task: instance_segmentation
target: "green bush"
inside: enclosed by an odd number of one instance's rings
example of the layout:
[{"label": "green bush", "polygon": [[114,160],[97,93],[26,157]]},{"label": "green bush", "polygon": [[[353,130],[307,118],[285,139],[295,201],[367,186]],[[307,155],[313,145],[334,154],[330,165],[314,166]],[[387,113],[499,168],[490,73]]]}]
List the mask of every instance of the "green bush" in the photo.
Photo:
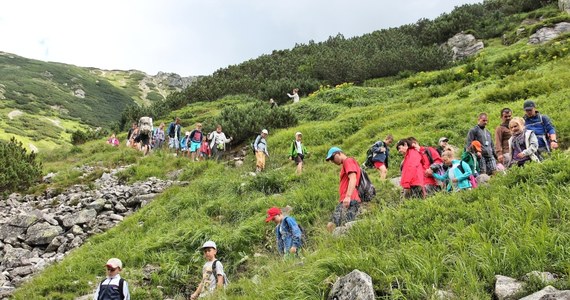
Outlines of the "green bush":
[{"label": "green bush", "polygon": [[31,152],[28,154],[25,148],[23,148],[22,143],[13,138],[8,142],[0,141],[0,168],[3,172],[0,172],[0,190],[6,193],[25,190],[40,179],[42,167],[42,163],[36,160],[36,152]]},{"label": "green bush", "polygon": [[94,130],[90,129],[88,131],[76,130],[76,131],[72,133],[71,139],[71,143],[74,145],[84,144],[85,142],[93,140],[101,139],[108,136],[109,134],[108,130],[102,129],[98,129]]}]

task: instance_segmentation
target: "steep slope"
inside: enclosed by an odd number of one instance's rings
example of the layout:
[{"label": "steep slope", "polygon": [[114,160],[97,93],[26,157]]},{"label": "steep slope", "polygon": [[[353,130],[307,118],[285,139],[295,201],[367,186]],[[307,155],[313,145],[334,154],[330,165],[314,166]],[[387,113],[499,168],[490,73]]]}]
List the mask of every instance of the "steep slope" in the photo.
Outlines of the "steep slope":
[{"label": "steep slope", "polygon": [[155,77],[136,70],[126,71],[113,70],[109,71],[92,68],[84,68],[65,64],[33,60],[0,51],[0,115],[0,139],[7,140],[14,135],[32,150],[52,148],[68,144],[70,140],[70,132],[86,126],[108,128],[117,122],[123,110],[129,105],[147,105],[155,101],[163,100],[171,93],[186,87],[196,78],[192,77],[184,78],[172,73],[159,73]]},{"label": "steep slope", "polygon": [[[338,166],[323,162],[327,149],[334,144],[361,161],[370,144],[391,132],[397,139],[413,135],[423,144],[435,144],[439,137],[448,136],[452,144],[462,146],[468,129],[475,124],[478,113],[489,112],[491,130],[499,125],[499,111],[508,106],[520,117],[524,98],[536,99],[540,111],[553,118],[563,149],[569,146],[564,137],[570,135],[570,58],[568,54],[570,39],[565,37],[541,46],[529,46],[524,39],[512,46],[504,46],[497,40],[486,41],[487,49],[471,60],[447,70],[414,74],[407,78],[384,78],[368,81],[363,88],[347,84],[329,88],[324,87],[292,107],[302,121],[301,125],[283,130],[272,130],[268,140],[271,154],[266,172],[256,176],[247,176],[255,163],[250,155],[241,169],[212,162],[193,163],[159,152],[138,162],[121,176],[131,181],[152,176],[163,177],[173,169],[182,169],[179,179],[192,181],[189,186],[172,188],[112,230],[93,238],[59,264],[51,267],[16,292],[14,299],[70,299],[93,290],[97,276],[103,275],[102,261],[117,255],[125,262],[124,276],[130,281],[133,299],[156,299],[185,295],[198,284],[202,261],[198,248],[207,239],[214,239],[231,281],[224,299],[320,299],[325,298],[335,278],[357,268],[371,275],[377,295],[392,299],[424,299],[433,297],[437,289],[451,290],[460,299],[490,299],[495,274],[517,277],[534,270],[548,270],[568,278],[567,246],[570,242],[569,155],[561,152],[543,163],[509,171],[508,175],[493,178],[489,187],[454,195],[442,194],[426,200],[400,202],[398,191],[389,184],[380,182],[374,172],[370,173],[380,193],[359,222],[344,238],[333,238],[323,229],[337,202]],[[309,238],[303,261],[285,261],[274,255],[272,226],[263,223],[265,210],[272,205],[293,207],[293,214],[307,230]],[[80,153],[63,161],[47,162],[46,171],[64,170],[80,163],[96,164],[100,159],[121,164],[124,148],[97,155],[102,140],[82,147]],[[311,155],[302,176],[294,177],[294,167],[287,159],[288,147],[295,131],[301,131]],[[401,158],[393,148],[389,177],[398,176]],[[161,268],[149,278],[142,273],[148,263]],[[570,288],[567,279],[557,283],[557,288]],[[530,286],[528,292],[539,287]]]}]

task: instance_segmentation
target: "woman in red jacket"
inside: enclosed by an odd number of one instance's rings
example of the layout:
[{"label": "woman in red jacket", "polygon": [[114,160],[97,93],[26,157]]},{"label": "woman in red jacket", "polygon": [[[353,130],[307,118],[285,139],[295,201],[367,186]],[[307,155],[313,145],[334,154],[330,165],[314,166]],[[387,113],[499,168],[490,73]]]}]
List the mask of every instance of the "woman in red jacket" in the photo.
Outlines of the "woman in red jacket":
[{"label": "woman in red jacket", "polygon": [[404,199],[411,198],[425,198],[424,181],[424,170],[422,164],[422,156],[412,145],[411,141],[405,139],[399,141],[396,146],[397,150],[404,156],[401,166],[401,177],[400,184],[403,189],[403,195]]}]

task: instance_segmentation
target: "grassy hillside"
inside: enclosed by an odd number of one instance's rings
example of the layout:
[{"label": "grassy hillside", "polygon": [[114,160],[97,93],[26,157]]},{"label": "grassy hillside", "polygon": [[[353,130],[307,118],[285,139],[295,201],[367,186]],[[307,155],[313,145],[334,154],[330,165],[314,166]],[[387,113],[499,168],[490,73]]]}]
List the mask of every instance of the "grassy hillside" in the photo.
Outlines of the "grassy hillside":
[{"label": "grassy hillside", "polygon": [[[570,60],[570,40],[567,36],[542,46],[529,46],[524,39],[510,46],[503,46],[499,40],[486,40],[487,48],[474,58],[446,70],[371,80],[360,86],[349,84],[322,88],[292,107],[302,121],[298,127],[272,131],[268,139],[270,155],[266,172],[254,177],[246,174],[255,168],[251,154],[242,168],[210,162],[191,163],[160,152],[145,158],[129,149],[101,147],[101,140],[74,149],[73,155],[64,152],[45,156],[45,171],[60,171],[63,175],[56,184],[65,187],[76,180],[69,168],[86,163],[110,166],[135,163],[120,176],[133,182],[151,176],[165,177],[170,170],[183,169],[180,180],[190,180],[188,187],[173,187],[110,231],[90,239],[61,263],[50,267],[16,292],[14,299],[70,299],[92,291],[103,272],[102,262],[114,255],[124,260],[124,276],[130,282],[133,299],[161,299],[167,296],[180,298],[197,284],[203,262],[198,248],[207,239],[215,239],[231,283],[222,299],[323,299],[336,278],[358,268],[372,276],[377,296],[389,299],[431,299],[436,289],[451,290],[461,299],[491,299],[495,273],[517,278],[533,270],[554,272],[563,276],[557,287],[569,290],[570,197],[570,153],[561,151],[543,163],[509,171],[509,175],[492,178],[490,187],[453,195],[443,194],[427,199],[400,202],[398,191],[389,184],[380,182],[374,172],[370,173],[380,193],[350,233],[343,238],[332,238],[324,229],[337,202],[338,166],[324,162],[325,152],[334,144],[362,162],[370,144],[391,132],[397,139],[413,135],[423,144],[434,145],[439,137],[448,136],[451,144],[462,146],[469,128],[475,125],[478,113],[490,113],[489,128],[494,129],[500,123],[499,114],[502,107],[511,107],[517,116],[523,115],[522,104],[527,97],[536,100],[540,111],[552,117],[563,149],[568,148],[570,131]],[[283,260],[274,254],[272,226],[264,223],[264,211],[272,205],[294,207],[293,214],[308,231],[308,243],[302,262]],[[287,158],[288,147],[295,131],[301,131],[311,156],[306,163],[306,172],[300,177],[294,176],[294,166]],[[148,281],[143,280],[142,268],[147,264],[159,265],[161,270]],[[389,176],[398,176],[401,157],[392,149],[393,156]],[[200,119],[197,106],[185,109],[187,123]],[[542,288],[532,284],[527,292]]]},{"label": "grassy hillside", "polygon": [[165,99],[168,94],[182,89],[182,79],[179,75],[162,73],[152,77],[140,71],[109,71],[90,68],[84,68],[71,65],[33,60],[0,51],[0,134],[0,139],[9,140],[11,136],[15,136],[29,149],[51,149],[65,145],[69,145],[71,132],[88,126],[109,128],[118,121],[121,113],[128,105],[148,105],[153,102]]}]

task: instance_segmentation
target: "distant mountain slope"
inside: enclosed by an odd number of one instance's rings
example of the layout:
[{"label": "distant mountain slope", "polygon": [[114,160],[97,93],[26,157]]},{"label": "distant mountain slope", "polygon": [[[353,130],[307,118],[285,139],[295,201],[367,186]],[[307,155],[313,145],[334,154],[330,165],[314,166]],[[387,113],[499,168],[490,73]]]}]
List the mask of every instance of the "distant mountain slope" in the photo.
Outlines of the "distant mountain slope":
[{"label": "distant mountain slope", "polygon": [[70,132],[85,125],[97,127],[109,127],[117,121],[127,105],[148,105],[155,101],[162,100],[173,91],[178,91],[188,86],[196,77],[182,77],[176,74],[159,72],[156,76],[150,76],[140,71],[134,70],[125,71],[117,70],[111,71],[80,67],[72,65],[34,60],[3,52],[0,52],[0,119],[0,138],[5,140],[14,135],[31,149],[38,148],[52,148],[56,145],[68,143]]}]

